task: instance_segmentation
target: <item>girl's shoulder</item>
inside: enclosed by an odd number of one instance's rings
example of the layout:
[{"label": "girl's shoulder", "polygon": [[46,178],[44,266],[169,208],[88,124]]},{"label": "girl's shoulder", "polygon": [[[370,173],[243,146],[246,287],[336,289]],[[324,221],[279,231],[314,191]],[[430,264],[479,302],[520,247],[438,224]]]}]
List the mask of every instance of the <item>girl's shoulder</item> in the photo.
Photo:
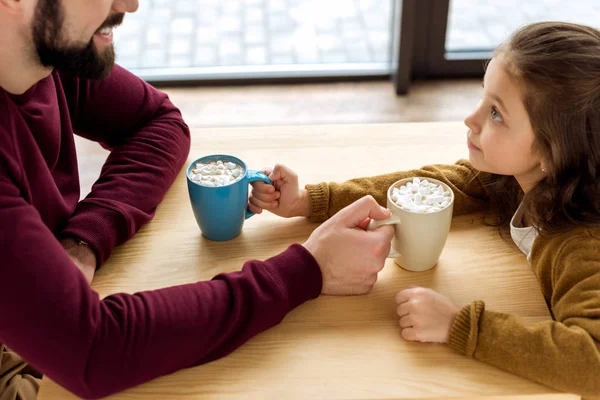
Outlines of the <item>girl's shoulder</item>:
[{"label": "girl's shoulder", "polygon": [[600,226],[578,226],[568,231],[564,232],[559,235],[567,239],[577,239],[575,238],[582,239],[589,238],[593,239],[600,240]]},{"label": "girl's shoulder", "polygon": [[540,235],[540,239],[544,241],[550,242],[556,245],[576,240],[586,239],[590,240],[600,240],[600,226],[579,226],[560,232],[549,234],[544,235]]},{"label": "girl's shoulder", "polygon": [[600,262],[600,226],[579,226],[563,232],[546,235],[540,235],[536,240],[539,250],[551,254],[555,257],[563,256],[576,253],[580,256],[588,255],[593,256]]},{"label": "girl's shoulder", "polygon": [[576,282],[582,282],[592,279],[596,289],[600,283],[600,227],[588,227],[576,227],[569,231],[551,235],[539,236],[535,239],[530,260],[535,272],[545,288],[544,292],[548,295],[554,291],[556,285],[560,282],[568,282],[568,286],[572,288]]}]

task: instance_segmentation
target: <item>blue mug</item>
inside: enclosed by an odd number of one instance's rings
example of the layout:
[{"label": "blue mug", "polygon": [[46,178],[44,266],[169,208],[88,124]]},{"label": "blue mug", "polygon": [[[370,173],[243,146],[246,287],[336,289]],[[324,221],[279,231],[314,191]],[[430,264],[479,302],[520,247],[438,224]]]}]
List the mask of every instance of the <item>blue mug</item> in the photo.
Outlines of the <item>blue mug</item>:
[{"label": "blue mug", "polygon": [[[248,169],[243,161],[230,155],[217,154],[202,157],[191,163],[186,170],[186,175],[190,199],[195,218],[202,233],[206,238],[215,241],[225,241],[233,239],[240,234],[245,220],[255,215],[247,209],[249,191],[248,187],[251,182],[260,181],[271,184],[270,180],[264,173]],[[197,163],[207,163],[219,160],[224,163],[231,162],[241,166],[244,170],[242,177],[234,182],[227,185],[214,187],[201,185],[190,178],[191,173]]]}]

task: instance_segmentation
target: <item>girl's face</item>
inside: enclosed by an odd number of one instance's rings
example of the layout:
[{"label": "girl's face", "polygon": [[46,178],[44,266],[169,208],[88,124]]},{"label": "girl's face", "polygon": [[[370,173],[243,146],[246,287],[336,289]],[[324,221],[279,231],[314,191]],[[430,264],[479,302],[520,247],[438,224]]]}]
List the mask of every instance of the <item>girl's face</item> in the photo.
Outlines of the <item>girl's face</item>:
[{"label": "girl's face", "polygon": [[492,59],[484,77],[484,91],[482,99],[475,109],[464,121],[469,129],[467,136],[467,144],[469,148],[469,157],[472,164],[477,170],[502,175],[509,175],[514,176],[522,188],[526,192],[544,178],[542,158],[533,151],[534,133],[526,110],[523,102],[524,94],[521,84],[507,74],[501,55]]}]

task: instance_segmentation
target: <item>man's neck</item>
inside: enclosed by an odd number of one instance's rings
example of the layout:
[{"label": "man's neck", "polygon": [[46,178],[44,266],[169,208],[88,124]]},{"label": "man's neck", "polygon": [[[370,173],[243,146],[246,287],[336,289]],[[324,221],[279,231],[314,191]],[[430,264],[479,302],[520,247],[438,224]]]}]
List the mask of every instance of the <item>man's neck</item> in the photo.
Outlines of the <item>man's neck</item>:
[{"label": "man's neck", "polygon": [[2,36],[7,33],[5,29],[0,29],[0,60],[4,61],[0,63],[0,87],[9,93],[18,95],[22,94],[38,82],[51,74],[52,69],[42,67],[39,63],[36,62],[32,52],[27,52],[27,46],[24,45],[15,34],[9,34]]},{"label": "man's neck", "polygon": [[0,87],[10,94],[19,95],[24,93],[38,82],[51,74],[52,70],[45,70],[45,74],[40,74],[37,78],[25,79],[24,80],[22,76],[16,77],[7,76],[3,74],[0,75]]}]

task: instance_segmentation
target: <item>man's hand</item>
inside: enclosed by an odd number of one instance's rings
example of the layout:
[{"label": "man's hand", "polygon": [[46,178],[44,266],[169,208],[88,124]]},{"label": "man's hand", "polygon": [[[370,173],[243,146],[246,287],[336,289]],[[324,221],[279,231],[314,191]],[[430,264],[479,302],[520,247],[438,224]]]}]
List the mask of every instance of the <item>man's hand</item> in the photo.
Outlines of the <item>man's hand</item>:
[{"label": "man's hand", "polygon": [[59,241],[73,262],[82,272],[89,284],[91,282],[95,274],[97,260],[93,250],[87,245],[78,243],[77,241],[71,238],[66,238]]},{"label": "man's hand", "polygon": [[368,293],[376,282],[378,273],[383,267],[389,252],[394,231],[393,226],[384,226],[372,231],[364,231],[365,221],[370,218],[380,220],[390,217],[389,210],[379,206],[372,196],[365,196],[339,212],[315,230],[308,240],[304,243],[304,247],[315,257],[321,269],[323,280],[322,293],[336,295],[355,295]]}]

